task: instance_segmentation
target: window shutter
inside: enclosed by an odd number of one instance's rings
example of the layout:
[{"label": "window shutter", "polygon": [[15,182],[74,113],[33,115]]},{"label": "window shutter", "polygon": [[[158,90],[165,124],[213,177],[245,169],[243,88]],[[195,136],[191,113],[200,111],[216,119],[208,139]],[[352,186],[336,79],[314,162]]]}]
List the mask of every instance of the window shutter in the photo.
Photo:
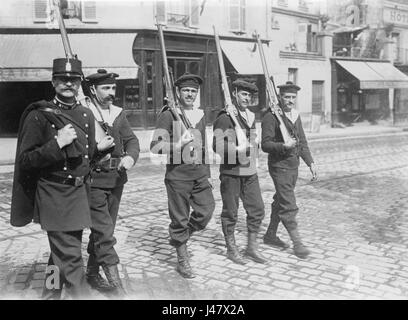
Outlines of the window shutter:
[{"label": "window shutter", "polygon": [[156,20],[161,23],[166,23],[166,2],[164,1],[157,1],[156,4]]},{"label": "window shutter", "polygon": [[33,11],[34,22],[50,22],[50,20],[49,7],[48,9],[49,4],[48,0],[34,0],[34,4]]},{"label": "window shutter", "polygon": [[229,7],[229,15],[230,29],[233,31],[240,31],[240,1],[238,0],[230,0]]},{"label": "window shutter", "polygon": [[87,1],[81,1],[81,6],[82,22],[97,22],[96,15],[96,1],[89,1],[85,0]]},{"label": "window shutter", "polygon": [[199,0],[190,0],[190,26],[194,27],[198,27],[199,25],[200,6]]},{"label": "window shutter", "polygon": [[306,23],[299,23],[298,26],[298,31],[296,35],[296,44],[298,52],[307,52],[307,38],[308,24]]},{"label": "window shutter", "polygon": [[246,29],[246,14],[245,16],[246,10],[246,1],[244,0],[239,1],[241,2],[240,5],[241,5],[240,10],[241,15],[240,16],[240,25],[241,31],[245,31]]}]

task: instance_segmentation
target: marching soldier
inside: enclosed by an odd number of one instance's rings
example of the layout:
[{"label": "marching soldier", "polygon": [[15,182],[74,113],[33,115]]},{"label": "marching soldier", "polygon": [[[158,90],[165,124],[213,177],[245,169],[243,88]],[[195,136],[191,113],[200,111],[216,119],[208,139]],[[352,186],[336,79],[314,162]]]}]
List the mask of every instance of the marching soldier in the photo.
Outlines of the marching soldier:
[{"label": "marching soldier", "polygon": [[56,274],[51,271],[45,282],[43,298],[61,298],[62,287],[63,283],[67,293],[74,298],[86,298],[89,293],[89,288],[85,280],[81,250],[82,231],[91,225],[91,220],[88,197],[90,172],[90,162],[97,152],[111,147],[113,140],[107,136],[96,145],[95,140],[95,124],[92,112],[76,101],[82,77],[81,60],[60,58],[53,61],[52,84],[56,93],[51,101],[38,101],[28,106],[21,117],[18,137],[12,198],[11,221],[12,226],[24,226],[32,221],[40,223],[42,229],[46,230],[51,250],[48,265],[55,266],[59,274],[60,286],[48,280]]},{"label": "marching soldier", "polygon": [[191,125],[190,131],[183,134],[179,133],[180,123],[176,121],[171,110],[166,105],[162,110],[158,118],[155,131],[151,145],[151,152],[159,154],[168,153],[168,162],[166,166],[165,183],[167,191],[169,214],[171,221],[169,226],[170,244],[176,248],[178,262],[176,270],[185,278],[191,278],[195,277],[189,262],[189,257],[187,251],[187,243],[192,233],[205,228],[210,220],[215,207],[211,184],[208,180],[210,176],[209,166],[205,164],[204,158],[205,134],[205,119],[203,110],[192,108],[203,80],[199,76],[192,74],[184,74],[177,79],[174,84],[180,105],[179,116]]},{"label": "marching soldier", "polygon": [[236,117],[241,128],[245,133],[246,141],[240,145],[234,127],[234,123],[228,113],[234,110],[222,110],[213,125],[214,133],[213,148],[222,158],[220,167],[221,193],[223,204],[221,216],[222,228],[227,248],[227,257],[234,262],[240,264],[246,264],[246,260],[242,256],[236,244],[234,233],[238,217],[239,198],[241,199],[247,214],[248,242],[245,255],[254,261],[260,263],[265,263],[266,259],[258,251],[256,239],[264,216],[264,204],[261,193],[256,167],[256,161],[258,146],[255,128],[255,115],[248,108],[252,95],[258,91],[255,85],[242,79],[237,79],[232,84],[232,94],[237,112]]},{"label": "marching soldier", "polygon": [[270,224],[264,237],[264,243],[273,246],[285,249],[290,246],[282,241],[276,235],[280,220],[288,232],[293,243],[294,254],[301,258],[305,258],[311,253],[302,242],[298,230],[296,218],[298,211],[294,191],[298,175],[299,157],[308,165],[312,174],[312,180],[317,179],[317,173],[315,165],[307,143],[299,113],[294,109],[297,93],[301,88],[288,81],[286,84],[278,86],[282,103],[283,113],[282,118],[290,132],[293,132],[295,139],[286,144],[284,142],[279,127],[279,123],[276,117],[272,112],[268,112],[264,117],[262,121],[262,150],[268,153],[268,162],[269,172],[273,180],[276,191],[271,208]]},{"label": "marching soldier", "polygon": [[[114,248],[116,242],[114,231],[124,185],[127,181],[127,171],[135,164],[139,156],[140,149],[138,139],[133,132],[122,108],[113,105],[116,91],[116,79],[119,75],[115,73],[110,73],[103,69],[99,69],[95,74],[89,75],[86,79],[89,85],[90,93],[93,98],[91,103],[87,98],[87,104],[98,123],[95,127],[104,129],[106,134],[113,137],[114,146],[105,157],[93,165],[90,199],[92,226],[88,246],[89,257],[86,274],[87,280],[92,287],[101,291],[110,291],[119,296],[123,296],[125,292],[118,271],[119,257]],[[99,274],[100,265],[106,276],[108,283]]]}]

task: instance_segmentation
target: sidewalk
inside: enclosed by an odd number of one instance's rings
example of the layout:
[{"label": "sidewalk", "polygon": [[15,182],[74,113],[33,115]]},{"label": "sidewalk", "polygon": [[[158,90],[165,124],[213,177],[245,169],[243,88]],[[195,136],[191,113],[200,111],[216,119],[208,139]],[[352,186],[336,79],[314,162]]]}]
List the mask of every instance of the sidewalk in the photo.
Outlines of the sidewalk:
[{"label": "sidewalk", "polygon": [[[334,139],[349,138],[388,134],[399,133],[404,131],[408,131],[408,128],[404,127],[394,127],[387,125],[378,124],[376,125],[372,125],[367,122],[360,123],[357,123],[352,126],[344,128],[332,128],[328,126],[321,126],[319,132],[305,132],[306,136],[309,141],[325,139]],[[0,138],[0,166],[5,165],[10,165],[14,164],[17,138]],[[153,130],[139,130],[134,131],[139,140],[141,149],[141,158],[149,157],[149,147],[153,132]],[[207,138],[212,140],[212,127],[207,125]],[[258,121],[257,126],[258,133],[260,133],[261,125]]]}]

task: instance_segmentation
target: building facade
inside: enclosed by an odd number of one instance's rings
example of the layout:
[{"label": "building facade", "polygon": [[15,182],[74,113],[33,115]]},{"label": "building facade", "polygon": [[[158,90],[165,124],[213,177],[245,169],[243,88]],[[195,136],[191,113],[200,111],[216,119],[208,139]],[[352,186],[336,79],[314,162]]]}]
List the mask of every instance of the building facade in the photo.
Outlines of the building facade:
[{"label": "building facade", "polygon": [[333,45],[332,72],[332,88],[333,122],[350,123],[367,120],[373,123],[384,120],[394,124],[406,122],[408,79],[403,72],[407,63],[404,44],[407,34],[403,24],[405,8],[401,1],[392,1],[374,0],[370,1],[358,0],[342,0],[327,9],[330,17],[329,27],[334,34]]},{"label": "building facade", "polygon": [[[168,63],[174,79],[186,72],[198,73],[206,80],[200,91],[199,103],[204,110],[208,125],[213,121],[223,104],[213,26],[220,35],[229,82],[240,76],[248,77],[259,86],[260,90],[251,107],[259,120],[267,105],[263,73],[258,52],[254,46],[254,30],[261,36],[271,72],[277,85],[291,80],[301,86],[298,108],[305,119],[307,130],[316,130],[321,123],[330,122],[330,87],[329,51],[331,38],[321,32],[320,10],[315,1],[287,0],[224,0],[120,1],[60,0],[62,12],[73,51],[83,62],[85,76],[101,67],[119,73],[116,104],[123,106],[133,129],[152,129],[164,100],[162,63],[156,23],[163,24]],[[14,134],[17,130],[19,117],[24,109],[30,102],[44,98],[51,98],[53,91],[50,83],[52,58],[65,56],[53,5],[51,0],[3,0],[0,10],[0,86],[2,117],[0,121],[0,134]]]},{"label": "building facade", "polygon": [[309,131],[319,130],[320,124],[331,123],[331,101],[330,96],[331,84],[330,63],[332,36],[322,30],[322,17],[320,3],[315,1],[281,0],[274,0],[272,3],[271,44],[274,54],[273,68],[272,73],[277,84],[291,81],[300,86],[302,90],[298,91],[298,109],[301,114],[305,129]]}]

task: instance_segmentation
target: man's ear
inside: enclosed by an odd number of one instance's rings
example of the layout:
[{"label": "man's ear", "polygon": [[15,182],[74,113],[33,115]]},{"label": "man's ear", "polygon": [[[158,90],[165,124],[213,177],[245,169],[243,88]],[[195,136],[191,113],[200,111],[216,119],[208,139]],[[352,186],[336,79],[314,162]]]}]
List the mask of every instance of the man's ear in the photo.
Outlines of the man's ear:
[{"label": "man's ear", "polygon": [[96,95],[96,92],[94,84],[93,86],[92,84],[89,88],[91,93],[94,95]]},{"label": "man's ear", "polygon": [[179,87],[176,87],[176,94],[179,99],[180,96],[180,91]]},{"label": "man's ear", "polygon": [[236,99],[237,95],[237,92],[235,87],[235,90],[232,91],[232,94],[235,99]]}]

